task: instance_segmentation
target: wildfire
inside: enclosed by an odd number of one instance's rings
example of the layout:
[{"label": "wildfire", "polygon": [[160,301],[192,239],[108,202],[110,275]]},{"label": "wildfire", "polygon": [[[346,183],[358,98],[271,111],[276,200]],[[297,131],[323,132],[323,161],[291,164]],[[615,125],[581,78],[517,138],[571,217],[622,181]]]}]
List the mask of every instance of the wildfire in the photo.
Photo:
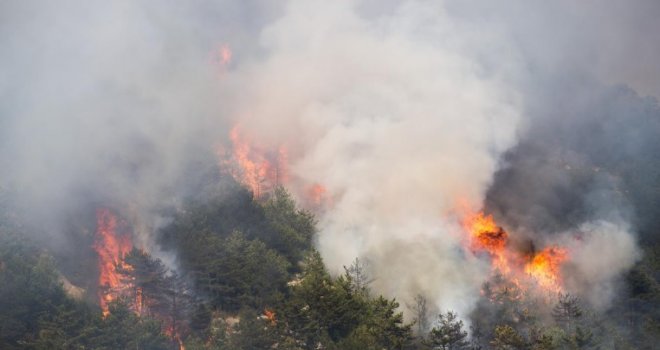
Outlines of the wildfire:
[{"label": "wildfire", "polygon": [[323,205],[327,198],[327,189],[321,184],[316,183],[307,188],[306,195],[308,201],[311,205],[315,207],[319,207]]},{"label": "wildfire", "polygon": [[507,232],[497,225],[491,215],[485,215],[480,212],[476,214],[468,216],[468,219],[464,221],[464,226],[466,230],[470,235],[470,246],[473,251],[485,251],[489,253],[493,259],[494,268],[505,274],[510,272],[509,262],[506,255],[506,248],[508,240],[508,236]]},{"label": "wildfire", "polygon": [[108,304],[116,298],[119,290],[123,289],[121,277],[117,270],[123,256],[131,250],[132,244],[130,236],[126,233],[118,234],[118,219],[109,209],[99,209],[96,214],[97,218],[97,226],[96,239],[94,248],[98,255],[99,281],[99,303],[105,317],[109,313],[108,308]]},{"label": "wildfire", "polygon": [[[267,152],[263,148],[253,145],[247,138],[242,135],[240,127],[237,125],[230,131],[230,138],[232,145],[231,159],[224,159],[220,162],[233,177],[251,190],[255,198],[261,198],[267,193],[287,180],[286,164],[287,160],[287,154],[286,149],[282,146],[278,147],[277,152]],[[218,152],[223,155],[226,152]]]},{"label": "wildfire", "polygon": [[561,265],[568,257],[567,251],[565,249],[557,247],[548,247],[534,255],[524,268],[525,273],[526,273],[535,279],[540,286],[548,290],[552,290],[557,292],[561,291]]},{"label": "wildfire", "polygon": [[535,284],[547,291],[558,292],[562,290],[561,266],[568,258],[567,250],[557,246],[547,247],[539,252],[528,255],[515,250],[509,243],[509,235],[505,230],[496,224],[492,216],[480,212],[475,214],[467,215],[463,223],[464,228],[469,235],[469,246],[471,251],[476,252],[484,251],[489,254],[493,268],[504,278],[519,288],[524,288],[520,281],[530,281],[530,277]]}]

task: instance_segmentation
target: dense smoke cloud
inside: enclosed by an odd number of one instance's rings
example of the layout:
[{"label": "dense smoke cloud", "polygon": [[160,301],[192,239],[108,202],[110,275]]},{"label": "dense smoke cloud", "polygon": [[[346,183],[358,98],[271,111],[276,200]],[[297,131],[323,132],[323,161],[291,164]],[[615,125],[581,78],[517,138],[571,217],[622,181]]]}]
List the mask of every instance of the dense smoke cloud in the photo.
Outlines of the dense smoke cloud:
[{"label": "dense smoke cloud", "polygon": [[[49,238],[62,238],[58,225],[78,211],[102,203],[134,215],[144,244],[151,244],[160,209],[189,188],[206,165],[215,167],[213,146],[224,141],[235,122],[263,144],[288,147],[293,192],[299,184],[319,183],[326,187],[332,203],[320,216],[318,247],[333,272],[359,257],[369,262],[375,290],[407,301],[420,292],[440,307],[468,313],[488,269],[461,248],[460,210],[485,208],[514,235],[540,244],[565,243],[575,251],[573,264],[567,268],[567,285],[596,305],[604,307],[615,290],[615,279],[639,257],[633,233],[639,231],[652,240],[651,218],[660,215],[658,178],[660,113],[655,97],[660,96],[659,43],[648,38],[659,31],[657,1],[557,2],[543,4],[512,0],[495,4],[469,1],[358,1],[354,2],[292,1],[276,5],[267,1],[223,1],[185,3],[148,1],[65,1],[61,2],[5,1],[0,6],[0,186],[11,190]],[[221,45],[231,46],[233,57],[229,66],[219,67],[214,56]],[[596,252],[616,247],[617,251],[595,260]]]},{"label": "dense smoke cloud", "polygon": [[[62,238],[65,217],[79,216],[81,209],[103,205],[113,207],[124,215],[139,217],[146,229],[154,224],[152,212],[188,185],[191,167],[203,160],[210,166],[214,166],[214,158],[204,158],[204,152],[211,154],[210,145],[225,136],[227,128],[222,119],[223,103],[218,85],[220,71],[215,63],[218,47],[230,42],[238,53],[249,48],[240,41],[251,36],[255,28],[236,21],[248,17],[254,27],[275,13],[271,6],[255,3],[238,4],[230,1],[180,4],[151,1],[67,1],[52,3],[37,1],[5,1],[0,6],[0,97],[1,101],[0,134],[0,186],[15,191],[32,224],[38,225],[53,243],[66,243]],[[141,238],[151,244],[148,230]]]},{"label": "dense smoke cloud", "polygon": [[606,309],[617,291],[616,287],[617,279],[622,271],[628,270],[639,257],[637,251],[636,242],[628,227],[620,223],[616,224],[605,221],[596,221],[583,224],[579,228],[581,235],[579,240],[571,240],[567,244],[575,254],[566,270],[567,279],[566,284],[568,290],[578,291],[582,297],[594,307],[600,310]]},{"label": "dense smoke cloud", "polygon": [[[429,3],[405,3],[391,13],[371,18],[362,17],[351,4],[317,1],[292,1],[282,18],[264,30],[260,40],[270,55],[237,70],[230,83],[243,93],[236,113],[242,127],[258,135],[257,139],[286,144],[291,151],[291,171],[295,178],[325,186],[332,201],[331,208],[321,215],[318,247],[332,271],[339,271],[356,257],[368,261],[375,279],[372,286],[379,292],[410,300],[418,293],[425,295],[440,307],[466,311],[476,296],[486,271],[479,263],[469,263],[459,248],[461,238],[453,212],[459,203],[477,211],[500,154],[513,145],[519,117],[516,92],[494,72],[481,65],[478,58],[484,38],[452,21],[440,5]],[[514,54],[502,57],[513,61]]]},{"label": "dense smoke cloud", "polygon": [[660,110],[658,106],[660,67],[651,59],[660,53],[660,46],[646,40],[646,33],[660,32],[660,25],[653,19],[660,11],[657,1],[610,1],[603,4],[559,2],[545,4],[511,1],[499,6],[489,6],[472,2],[452,3],[451,8],[457,16],[500,23],[516,43],[525,64],[518,85],[523,92],[525,123],[519,143],[506,154],[486,197],[486,209],[510,230],[538,242],[550,243],[562,240],[558,236],[572,235],[580,238],[580,244],[571,243],[574,268],[585,273],[567,269],[568,290],[581,295],[595,306],[603,308],[616,292],[616,279],[640,257],[635,242],[639,233],[645,242],[655,241],[654,219],[660,213],[656,204],[659,198],[657,168],[659,161]]}]

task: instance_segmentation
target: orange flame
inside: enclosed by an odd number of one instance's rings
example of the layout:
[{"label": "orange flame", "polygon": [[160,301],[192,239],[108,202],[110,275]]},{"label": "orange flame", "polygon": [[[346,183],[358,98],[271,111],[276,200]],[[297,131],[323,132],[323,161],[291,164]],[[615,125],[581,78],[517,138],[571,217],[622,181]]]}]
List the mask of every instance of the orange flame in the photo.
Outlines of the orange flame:
[{"label": "orange flame", "polygon": [[310,183],[297,178],[290,180],[288,171],[289,155],[288,150],[284,145],[265,147],[249,137],[237,123],[230,131],[229,136],[231,144],[231,149],[220,146],[216,148],[216,153],[219,158],[221,172],[227,173],[240,183],[251,190],[255,199],[262,199],[278,186],[295,186],[294,192],[302,196],[302,201],[308,209],[319,210],[332,204],[332,199],[329,195],[326,187],[319,183],[314,182]]},{"label": "orange flame", "polygon": [[508,240],[508,236],[507,232],[497,225],[491,215],[486,216],[480,212],[473,215],[469,215],[463,224],[466,230],[470,235],[470,246],[473,251],[485,251],[489,253],[493,259],[493,267],[502,273],[506,274],[510,272],[509,262],[506,256],[506,248]]},{"label": "orange flame", "polygon": [[327,189],[322,184],[315,183],[309,187],[306,192],[306,197],[309,204],[315,207],[320,207],[326,202],[327,198]]},{"label": "orange flame", "polygon": [[[230,139],[232,143],[232,149],[231,160],[224,160],[220,163],[225,166],[227,171],[238,181],[249,188],[257,199],[261,198],[276,187],[286,182],[287,178],[286,164],[287,160],[287,151],[283,146],[279,147],[277,153],[267,152],[257,146],[253,146],[246,137],[242,136],[240,127],[237,124],[230,132]],[[221,154],[225,152],[218,152]]]},{"label": "orange flame", "polygon": [[97,212],[97,225],[96,240],[94,246],[99,258],[98,262],[99,274],[99,303],[102,309],[104,317],[108,315],[108,304],[112,301],[116,299],[118,290],[122,288],[122,283],[120,275],[117,270],[123,256],[129,252],[132,246],[131,237],[127,234],[117,234],[118,222],[117,218],[109,209],[99,209]]},{"label": "orange flame", "polygon": [[548,247],[534,255],[524,268],[525,273],[526,273],[535,279],[539,285],[545,289],[558,292],[561,291],[561,265],[568,257],[568,253],[564,248],[554,247]]},{"label": "orange flame", "polygon": [[462,223],[469,236],[469,247],[473,252],[486,251],[491,258],[492,269],[498,272],[507,280],[519,288],[523,288],[520,282],[524,280],[531,281],[546,291],[560,292],[562,288],[561,266],[568,258],[568,253],[566,249],[554,246],[546,248],[527,257],[522,252],[514,251],[509,242],[509,235],[505,230],[496,224],[492,216],[480,213],[466,215],[467,219]]}]

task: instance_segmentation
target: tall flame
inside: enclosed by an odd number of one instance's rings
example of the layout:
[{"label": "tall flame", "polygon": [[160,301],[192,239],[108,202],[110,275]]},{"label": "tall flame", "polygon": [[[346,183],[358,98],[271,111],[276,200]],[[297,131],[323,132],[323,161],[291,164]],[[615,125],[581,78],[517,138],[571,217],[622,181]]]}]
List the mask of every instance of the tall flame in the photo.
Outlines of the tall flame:
[{"label": "tall flame", "polygon": [[108,316],[108,304],[117,298],[118,292],[122,287],[122,282],[121,277],[117,270],[123,256],[131,250],[132,244],[130,236],[126,233],[118,234],[118,218],[109,210],[104,208],[96,210],[97,226],[96,239],[94,244],[94,248],[98,255],[99,280],[98,278],[99,290],[98,295],[101,308],[104,316]]},{"label": "tall flame", "polygon": [[489,253],[493,260],[493,267],[505,275],[510,272],[509,262],[506,255],[506,248],[508,241],[508,233],[498,226],[491,215],[485,215],[479,211],[479,213],[471,215],[464,221],[464,227],[470,235],[470,246],[473,251],[485,251]]},{"label": "tall flame", "polygon": [[[287,159],[287,150],[282,146],[278,147],[276,152],[269,152],[261,147],[253,145],[241,132],[241,128],[237,125],[230,131],[230,138],[232,146],[231,158],[222,160],[222,165],[233,177],[251,190],[255,198],[261,198],[277,186],[284,184],[287,180],[287,171],[286,167]],[[224,155],[225,152],[218,152]]]}]

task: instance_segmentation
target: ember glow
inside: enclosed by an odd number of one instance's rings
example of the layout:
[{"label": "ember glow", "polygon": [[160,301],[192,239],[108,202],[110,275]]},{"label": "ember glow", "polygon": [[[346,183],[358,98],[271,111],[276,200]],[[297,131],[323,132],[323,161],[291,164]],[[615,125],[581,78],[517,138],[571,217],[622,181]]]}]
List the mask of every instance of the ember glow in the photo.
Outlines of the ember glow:
[{"label": "ember glow", "polygon": [[317,208],[321,207],[325,204],[328,199],[327,194],[327,190],[322,184],[315,183],[307,188],[306,197],[308,201],[311,206]]},{"label": "ember glow", "polygon": [[216,56],[216,62],[222,66],[227,66],[230,62],[231,64],[232,56],[232,52],[229,46],[223,43],[217,51]]},{"label": "ember glow", "polygon": [[99,289],[98,295],[101,308],[104,316],[108,316],[108,304],[117,298],[120,292],[125,287],[118,271],[118,268],[122,262],[122,258],[131,250],[132,246],[131,238],[128,233],[120,233],[118,218],[109,210],[104,208],[97,210],[97,226],[96,239],[94,248],[98,255],[98,261],[99,277],[98,281]]},{"label": "ember glow", "polygon": [[269,309],[265,309],[264,312],[264,316],[267,321],[272,325],[274,326],[277,323],[276,316],[275,312]]}]

